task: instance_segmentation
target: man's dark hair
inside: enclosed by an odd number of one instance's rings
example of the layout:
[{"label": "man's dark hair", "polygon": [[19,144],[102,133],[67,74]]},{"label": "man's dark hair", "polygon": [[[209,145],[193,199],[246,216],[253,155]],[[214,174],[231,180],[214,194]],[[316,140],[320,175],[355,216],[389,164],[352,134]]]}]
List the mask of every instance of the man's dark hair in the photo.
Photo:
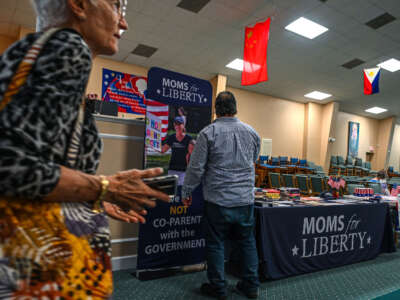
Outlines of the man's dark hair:
[{"label": "man's dark hair", "polygon": [[236,102],[234,95],[230,92],[228,91],[224,91],[219,93],[216,99],[215,106],[215,108],[217,116],[235,115],[237,113]]}]

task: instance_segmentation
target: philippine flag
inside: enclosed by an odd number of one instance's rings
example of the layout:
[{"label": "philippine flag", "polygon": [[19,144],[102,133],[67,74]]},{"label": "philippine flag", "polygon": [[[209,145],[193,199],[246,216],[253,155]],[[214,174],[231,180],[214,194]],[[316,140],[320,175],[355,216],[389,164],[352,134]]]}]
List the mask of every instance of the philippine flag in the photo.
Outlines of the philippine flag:
[{"label": "philippine flag", "polygon": [[372,94],[380,92],[379,91],[379,87],[380,69],[378,66],[377,68],[365,69],[364,70],[364,94],[368,95]]}]

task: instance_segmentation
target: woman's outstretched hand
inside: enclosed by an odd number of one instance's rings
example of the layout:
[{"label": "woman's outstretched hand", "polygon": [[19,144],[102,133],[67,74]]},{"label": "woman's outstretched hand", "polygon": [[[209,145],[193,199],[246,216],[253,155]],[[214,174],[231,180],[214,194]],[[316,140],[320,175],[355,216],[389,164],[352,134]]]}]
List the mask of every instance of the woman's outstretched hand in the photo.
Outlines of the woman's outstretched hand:
[{"label": "woman's outstretched hand", "polygon": [[103,203],[105,211],[112,217],[124,221],[140,222],[145,223],[144,215],[146,215],[146,208],[150,207],[151,208],[156,206],[156,199],[166,202],[169,202],[169,196],[166,194],[156,190],[152,189],[141,180],[144,178],[148,178],[160,175],[164,172],[162,168],[150,168],[152,169],[140,170],[134,169],[120,172],[106,177],[109,182],[108,191],[104,199]]},{"label": "woman's outstretched hand", "polygon": [[142,212],[136,212],[132,210],[126,211],[122,208],[115,204],[113,204],[109,202],[103,201],[103,207],[108,216],[119,221],[121,221],[131,223],[140,223],[144,224],[145,220],[144,216],[147,215],[147,211],[145,210],[140,211]]}]

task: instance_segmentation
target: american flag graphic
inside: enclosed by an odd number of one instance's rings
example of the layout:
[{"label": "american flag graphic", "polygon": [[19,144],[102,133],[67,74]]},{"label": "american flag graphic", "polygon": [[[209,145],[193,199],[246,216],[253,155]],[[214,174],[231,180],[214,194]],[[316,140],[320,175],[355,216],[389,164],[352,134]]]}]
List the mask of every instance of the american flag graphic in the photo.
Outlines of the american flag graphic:
[{"label": "american flag graphic", "polygon": [[162,122],[162,140],[166,139],[168,127],[168,121],[169,109],[168,105],[152,100],[147,99],[146,101],[147,107],[147,113],[150,113],[158,117]]}]

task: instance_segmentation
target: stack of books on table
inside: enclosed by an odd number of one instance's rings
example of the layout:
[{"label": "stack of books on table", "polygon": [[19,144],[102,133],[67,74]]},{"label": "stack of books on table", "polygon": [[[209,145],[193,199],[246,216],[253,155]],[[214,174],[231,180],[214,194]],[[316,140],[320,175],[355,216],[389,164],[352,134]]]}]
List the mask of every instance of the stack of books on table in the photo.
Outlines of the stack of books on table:
[{"label": "stack of books on table", "polygon": [[284,201],[288,200],[295,201],[299,201],[300,199],[300,192],[298,188],[293,188],[283,187],[281,188],[280,189],[280,199]]}]

